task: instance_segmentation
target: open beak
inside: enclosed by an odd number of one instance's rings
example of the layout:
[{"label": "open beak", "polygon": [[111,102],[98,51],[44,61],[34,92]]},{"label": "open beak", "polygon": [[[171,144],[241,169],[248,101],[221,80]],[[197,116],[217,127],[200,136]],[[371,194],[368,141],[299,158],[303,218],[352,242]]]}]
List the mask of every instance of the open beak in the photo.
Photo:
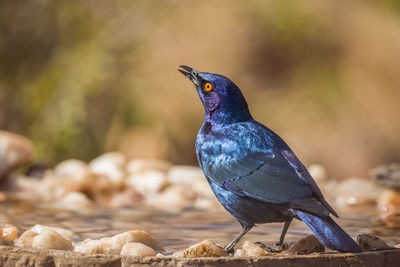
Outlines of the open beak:
[{"label": "open beak", "polygon": [[178,71],[182,73],[186,78],[187,79],[193,82],[193,83],[197,88],[200,84],[200,79],[199,81],[198,71],[190,67],[184,65],[180,65]]}]

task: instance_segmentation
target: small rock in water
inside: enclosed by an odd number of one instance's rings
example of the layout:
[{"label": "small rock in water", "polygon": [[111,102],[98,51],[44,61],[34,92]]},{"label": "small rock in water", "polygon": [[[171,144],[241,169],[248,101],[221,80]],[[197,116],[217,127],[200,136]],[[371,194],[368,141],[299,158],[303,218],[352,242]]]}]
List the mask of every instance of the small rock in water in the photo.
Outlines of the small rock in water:
[{"label": "small rock in water", "polygon": [[122,247],[127,243],[141,243],[146,245],[157,251],[164,251],[164,249],[159,245],[157,241],[153,239],[149,233],[145,231],[135,230],[127,232],[125,232],[114,236],[109,240],[110,244],[109,251],[106,251],[115,254],[120,254],[121,252]]},{"label": "small rock in water", "polygon": [[75,245],[74,250],[76,252],[78,252],[86,254],[91,254],[89,255],[95,254],[99,254],[103,253],[103,244],[101,240],[95,240],[87,239]]},{"label": "small rock in water", "polygon": [[112,196],[111,200],[110,201],[110,206],[115,207],[130,207],[134,206],[143,201],[144,197],[141,193],[132,188],[128,188],[123,191]]},{"label": "small rock in water", "polygon": [[269,254],[270,253],[263,249],[259,246],[254,243],[249,241],[245,241],[241,249],[237,249],[234,254],[234,257],[256,257],[265,256]]},{"label": "small rock in water", "polygon": [[31,162],[33,158],[33,146],[31,141],[25,137],[17,134],[1,130],[0,131],[0,179],[7,174],[16,168],[21,167]]},{"label": "small rock in water", "polygon": [[34,237],[38,235],[39,234],[30,230],[27,230],[14,242],[15,246],[27,248],[28,247],[32,247],[32,245]]},{"label": "small rock in water", "polygon": [[55,231],[57,232],[66,238],[72,241],[72,240],[74,237],[75,236],[73,232],[69,230],[61,228],[55,227],[53,227],[37,224],[35,226],[30,229],[30,230],[39,234],[44,230],[50,229]]},{"label": "small rock in water", "polygon": [[57,232],[51,229],[43,229],[40,233],[33,238],[32,247],[48,249],[68,250],[72,249],[72,242]]},{"label": "small rock in water", "polygon": [[343,181],[338,184],[335,191],[336,197],[335,203],[338,207],[342,208],[346,208],[356,206],[362,206],[367,205],[371,206],[376,204],[376,200],[382,189],[376,186],[371,180],[359,178],[350,178]]},{"label": "small rock in water", "polygon": [[223,248],[208,240],[205,240],[192,246],[182,251],[176,252],[171,255],[174,257],[188,258],[207,257],[217,257],[228,256],[226,252],[225,252]]},{"label": "small rock in water", "polygon": [[157,254],[155,250],[148,246],[141,243],[127,243],[122,247],[121,254],[119,255],[132,256],[154,256]]},{"label": "small rock in water", "polygon": [[376,236],[372,234],[361,234],[357,236],[357,241],[362,249],[363,250],[381,250],[388,249],[392,248],[392,247],[388,245],[385,241]]},{"label": "small rock in water", "polygon": [[307,168],[310,174],[318,185],[320,185],[328,181],[328,175],[326,170],[322,165],[316,164],[312,164]]},{"label": "small rock in water", "polygon": [[78,192],[71,192],[54,204],[58,207],[69,210],[78,211],[83,210],[91,206],[91,202],[85,194]]},{"label": "small rock in water", "polygon": [[0,227],[1,231],[1,239],[4,240],[12,240],[12,241],[18,238],[18,229],[16,226],[9,224],[5,224]]},{"label": "small rock in water", "polygon": [[6,193],[0,191],[0,203],[3,202],[5,202],[7,200],[7,196]]},{"label": "small rock in water", "polygon": [[160,193],[149,198],[147,198],[146,203],[149,205],[159,209],[171,211],[179,211],[183,210],[186,206],[190,205],[195,199],[197,194],[194,191],[187,187],[174,185],[167,188]]},{"label": "small rock in water", "polygon": [[204,175],[201,169],[197,167],[191,166],[174,166],[169,169],[167,176],[168,180],[171,184],[182,185],[186,185],[190,186],[197,181],[201,179],[205,179]]},{"label": "small rock in water", "polygon": [[385,189],[379,196],[378,201],[378,217],[380,221],[384,224],[389,227],[396,228],[400,227],[400,192],[393,190],[389,189]]},{"label": "small rock in water", "polygon": [[140,172],[129,176],[126,181],[127,186],[135,189],[143,194],[154,193],[158,193],[168,185],[168,181],[165,173],[160,171],[150,170]]},{"label": "small rock in water", "polygon": [[302,254],[309,254],[315,252],[324,252],[325,248],[315,236],[311,234],[301,239],[290,245],[288,249],[288,253],[291,255]]},{"label": "small rock in water", "polygon": [[378,184],[391,188],[395,189],[400,190],[400,164],[391,164],[387,165],[383,165],[376,168],[371,171],[372,176]]},{"label": "small rock in water", "polygon": [[114,188],[117,189],[121,188],[123,185],[125,177],[125,170],[124,170],[126,162],[125,156],[119,152],[109,152],[98,157],[93,160],[89,163],[89,167],[93,172],[97,174],[101,174],[107,176],[113,185]]},{"label": "small rock in water", "polygon": [[87,164],[83,161],[74,159],[70,159],[59,163],[54,169],[54,171],[50,171],[46,173],[44,179],[48,180],[48,182],[55,182],[58,186],[63,185],[66,191],[89,192],[92,188],[93,184],[93,175],[89,169]]},{"label": "small rock in water", "polygon": [[54,171],[56,176],[62,179],[67,179],[75,177],[86,176],[90,171],[88,168],[87,163],[83,161],[75,159],[69,159],[59,163],[54,167]]},{"label": "small rock in water", "polygon": [[104,237],[100,239],[100,241],[102,245],[102,249],[103,253],[110,253],[111,243],[111,237]]},{"label": "small rock in water", "polygon": [[152,170],[160,171],[166,173],[171,166],[171,163],[164,161],[160,160],[144,159],[133,159],[127,163],[127,172],[130,174],[135,174],[143,171]]}]

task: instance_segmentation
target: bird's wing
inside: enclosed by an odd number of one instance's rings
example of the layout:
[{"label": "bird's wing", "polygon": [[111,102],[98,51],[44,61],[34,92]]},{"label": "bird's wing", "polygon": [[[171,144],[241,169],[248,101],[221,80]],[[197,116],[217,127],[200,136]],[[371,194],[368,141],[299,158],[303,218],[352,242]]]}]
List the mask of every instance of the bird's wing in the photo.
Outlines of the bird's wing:
[{"label": "bird's wing", "polygon": [[203,168],[206,176],[213,181],[229,190],[251,197],[265,201],[276,203],[287,203],[297,199],[309,198],[312,194],[312,190],[309,184],[300,178],[296,172],[281,153],[276,153],[271,150],[260,152],[250,152],[244,153],[240,156],[227,154],[221,154],[214,158],[213,162],[209,164],[203,164]]},{"label": "bird's wing", "polygon": [[211,180],[227,190],[240,195],[257,199],[262,201],[276,203],[284,203],[293,208],[306,211],[320,216],[325,215],[329,215],[330,210],[325,207],[320,201],[314,198],[312,188],[307,182],[300,178],[297,173],[281,153],[265,152],[258,152],[254,153],[250,153],[242,157],[233,157],[226,155],[219,155],[212,164],[203,164],[203,170],[206,176]]}]

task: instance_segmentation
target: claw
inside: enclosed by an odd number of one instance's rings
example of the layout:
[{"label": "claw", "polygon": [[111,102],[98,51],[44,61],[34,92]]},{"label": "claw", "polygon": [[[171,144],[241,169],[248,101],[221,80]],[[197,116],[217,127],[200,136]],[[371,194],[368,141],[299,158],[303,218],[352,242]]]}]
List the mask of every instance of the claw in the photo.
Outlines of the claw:
[{"label": "claw", "polygon": [[276,243],[272,246],[267,246],[261,242],[254,242],[263,249],[269,252],[270,253],[278,253],[282,251],[287,249],[288,248],[288,244],[285,242],[281,244],[279,244],[279,242]]},{"label": "claw", "polygon": [[234,248],[232,247],[233,248],[229,248],[228,246],[224,248],[224,250],[227,254],[231,256],[232,255],[234,254]]}]

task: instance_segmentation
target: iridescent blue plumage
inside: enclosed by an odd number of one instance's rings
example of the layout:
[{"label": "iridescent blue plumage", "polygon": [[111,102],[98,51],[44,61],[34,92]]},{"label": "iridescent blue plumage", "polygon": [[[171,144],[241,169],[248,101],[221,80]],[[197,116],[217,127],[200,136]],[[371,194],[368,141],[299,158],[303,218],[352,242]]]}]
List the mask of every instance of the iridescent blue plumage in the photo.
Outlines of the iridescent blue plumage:
[{"label": "iridescent blue plumage", "polygon": [[284,237],[292,219],[296,218],[304,221],[324,245],[335,250],[347,252],[361,252],[360,247],[330,218],[329,214],[338,215],[325,200],[320,190],[304,166],[284,141],[272,131],[252,118],[245,100],[239,88],[227,78],[221,75],[199,72],[187,66],[179,66],[185,70],[180,70],[195,86],[205,109],[205,120],[198,134],[196,142],[196,150],[198,161],[214,193],[223,206],[239,221],[243,228],[242,232],[225,248],[230,253],[240,238],[256,224],[272,222],[286,222],[277,246],[282,246]]}]

